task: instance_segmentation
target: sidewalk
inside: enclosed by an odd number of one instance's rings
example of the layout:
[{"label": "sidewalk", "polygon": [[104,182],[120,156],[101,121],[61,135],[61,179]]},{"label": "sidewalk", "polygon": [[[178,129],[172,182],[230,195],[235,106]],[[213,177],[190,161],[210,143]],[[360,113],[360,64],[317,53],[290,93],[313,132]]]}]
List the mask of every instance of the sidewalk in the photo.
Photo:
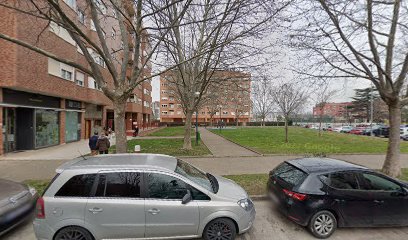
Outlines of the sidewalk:
[{"label": "sidewalk", "polygon": [[[90,150],[88,144],[88,139],[78,141],[50,147],[34,150],[30,150],[18,152],[9,153],[2,156],[0,156],[0,162],[3,160],[63,160],[71,160],[80,156],[90,154]],[[111,145],[115,145],[115,137],[110,138]]]},{"label": "sidewalk", "polygon": [[201,135],[201,139],[203,142],[215,157],[232,157],[253,156],[251,157],[259,156],[259,154],[240,146],[225,139],[224,138],[217,135],[204,128],[200,128],[199,130]]}]

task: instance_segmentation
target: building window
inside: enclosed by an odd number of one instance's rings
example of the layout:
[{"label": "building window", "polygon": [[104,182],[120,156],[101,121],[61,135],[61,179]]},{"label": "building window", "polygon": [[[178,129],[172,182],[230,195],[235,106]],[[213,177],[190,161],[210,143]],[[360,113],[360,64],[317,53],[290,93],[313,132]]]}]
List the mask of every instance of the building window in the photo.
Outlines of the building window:
[{"label": "building window", "polygon": [[61,69],[61,77],[67,80],[73,81],[72,80],[72,72],[65,70],[66,69]]},{"label": "building window", "polygon": [[56,23],[51,21],[49,25],[49,30],[54,33],[59,37],[63,39],[65,41],[75,46],[76,44],[75,40],[74,40],[66,29],[60,26]]},{"label": "building window", "polygon": [[64,1],[67,5],[73,9],[76,9],[76,0],[64,0]]},{"label": "building window", "polygon": [[136,96],[133,94],[131,94],[128,100],[128,102],[135,103],[136,101]]},{"label": "building window", "polygon": [[84,85],[84,74],[80,72],[76,71],[76,75],[75,82],[76,84],[83,87]]},{"label": "building window", "polygon": [[106,9],[107,11],[106,7],[101,0],[95,0],[95,2],[100,11],[103,15],[106,14]]},{"label": "building window", "polygon": [[77,12],[79,21],[83,24],[85,24],[85,14],[82,10],[78,9]]},{"label": "building window", "polygon": [[169,106],[167,104],[163,104],[161,105],[163,108],[167,108]]},{"label": "building window", "polygon": [[96,28],[93,20],[91,20],[90,23],[90,28],[92,31],[96,31]]},{"label": "building window", "polygon": [[90,77],[88,77],[88,88],[99,90],[101,90],[101,89],[96,82],[94,78]]}]

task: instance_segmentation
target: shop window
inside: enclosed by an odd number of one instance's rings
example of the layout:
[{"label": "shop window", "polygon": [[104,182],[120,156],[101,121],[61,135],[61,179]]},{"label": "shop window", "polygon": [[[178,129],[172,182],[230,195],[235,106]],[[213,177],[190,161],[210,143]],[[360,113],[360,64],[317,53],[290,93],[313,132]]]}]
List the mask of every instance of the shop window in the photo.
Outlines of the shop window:
[{"label": "shop window", "polygon": [[80,137],[80,113],[78,112],[72,111],[68,111],[66,112],[65,131],[65,141],[67,142],[78,141]]},{"label": "shop window", "polygon": [[35,114],[36,119],[35,123],[36,125],[35,138],[36,148],[50,146],[59,144],[59,135],[58,112],[54,111],[44,110],[40,109],[36,109]]}]

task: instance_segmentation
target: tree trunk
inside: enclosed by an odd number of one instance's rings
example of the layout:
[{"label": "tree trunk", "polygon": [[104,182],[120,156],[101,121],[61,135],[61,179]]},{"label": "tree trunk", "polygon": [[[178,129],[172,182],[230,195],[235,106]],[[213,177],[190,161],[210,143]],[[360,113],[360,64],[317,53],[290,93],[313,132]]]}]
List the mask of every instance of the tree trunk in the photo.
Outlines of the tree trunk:
[{"label": "tree trunk", "polygon": [[285,142],[288,143],[288,121],[286,117],[285,120]]},{"label": "tree trunk", "polygon": [[127,151],[127,138],[126,134],[125,117],[125,113],[126,101],[120,100],[116,100],[118,101],[113,101],[114,111],[115,137],[116,135],[116,153],[126,153]]},{"label": "tree trunk", "polygon": [[401,172],[400,153],[400,136],[401,114],[401,107],[399,101],[388,105],[389,111],[389,122],[390,126],[389,131],[389,138],[386,158],[383,165],[382,170],[384,173],[392,177],[396,177],[400,176]]},{"label": "tree trunk", "polygon": [[185,125],[184,138],[183,149],[190,150],[192,150],[191,138],[192,120],[193,111],[187,111],[186,114],[186,120]]}]

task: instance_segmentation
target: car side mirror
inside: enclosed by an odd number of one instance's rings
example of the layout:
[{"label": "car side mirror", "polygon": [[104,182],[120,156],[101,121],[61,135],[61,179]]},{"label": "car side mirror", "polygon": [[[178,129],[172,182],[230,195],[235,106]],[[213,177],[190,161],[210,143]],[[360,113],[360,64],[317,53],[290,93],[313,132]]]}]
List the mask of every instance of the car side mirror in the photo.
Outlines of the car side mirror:
[{"label": "car side mirror", "polygon": [[182,200],[182,204],[186,204],[192,200],[192,195],[190,190],[187,190],[187,192],[184,196]]}]

